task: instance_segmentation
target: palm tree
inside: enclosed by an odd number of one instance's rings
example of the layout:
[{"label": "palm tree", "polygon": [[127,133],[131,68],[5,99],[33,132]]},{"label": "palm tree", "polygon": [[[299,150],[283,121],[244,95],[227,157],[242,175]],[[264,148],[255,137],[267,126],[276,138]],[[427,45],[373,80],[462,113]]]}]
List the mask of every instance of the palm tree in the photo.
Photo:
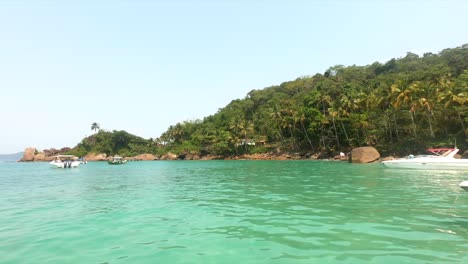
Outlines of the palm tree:
[{"label": "palm tree", "polygon": [[340,146],[338,134],[336,126],[336,121],[335,123],[336,116],[337,118],[339,114],[334,102],[332,102],[331,101],[330,106],[328,109],[329,117],[331,117],[332,122],[334,130],[335,137],[336,143],[338,148],[340,148]]},{"label": "palm tree", "polygon": [[279,105],[274,104],[270,111],[269,117],[269,121],[270,120],[274,121],[276,125],[278,130],[278,134],[280,137],[281,143],[284,144],[284,137],[280,123],[282,123],[282,119],[283,119],[281,111],[278,106]]},{"label": "palm tree", "polygon": [[414,137],[417,138],[415,119],[415,112],[418,105],[417,103],[417,99],[414,98],[417,92],[419,92],[420,87],[419,87],[417,82],[415,82],[408,85],[404,85],[406,86],[401,87],[401,83],[400,85],[396,84],[396,86],[392,88],[398,95],[395,102],[394,103],[394,107],[398,109],[399,108],[403,105],[406,104],[408,108],[409,106],[409,111],[412,123]]},{"label": "palm tree", "polygon": [[92,122],[91,130],[94,130],[95,132],[100,129],[100,125],[98,123],[94,122],[93,124]]},{"label": "palm tree", "polygon": [[346,140],[348,144],[350,143],[350,139],[349,139],[347,131],[343,123],[344,120],[349,120],[349,118],[350,114],[353,110],[358,108],[358,106],[354,104],[352,99],[350,99],[350,96],[346,95],[342,95],[338,103],[338,112],[340,117],[340,121],[342,129],[345,135]]},{"label": "palm tree", "polygon": [[[439,80],[440,89],[438,92],[438,102],[444,103],[445,109],[453,109],[456,113],[462,129],[466,137],[468,138],[468,129],[465,128],[464,122],[464,118],[462,118],[462,109],[466,109],[464,104],[468,104],[468,94],[465,92],[467,87],[466,82],[459,83],[460,87],[456,87],[456,83],[452,82],[447,78],[441,78],[440,82]],[[468,71],[460,76],[460,80],[464,77],[468,80]]]},{"label": "palm tree", "polygon": [[294,114],[295,114],[294,117],[295,122],[300,122],[303,132],[312,150],[313,152],[314,150],[314,149],[313,145],[306,128],[304,124],[304,123],[306,119],[306,108],[302,106],[300,106]]},{"label": "palm tree", "polygon": [[254,125],[251,121],[241,117],[237,117],[239,118],[232,119],[229,125],[229,129],[230,129],[234,137],[238,140],[242,138],[242,145],[244,146],[244,150],[247,150],[247,146],[248,136],[254,133]]}]

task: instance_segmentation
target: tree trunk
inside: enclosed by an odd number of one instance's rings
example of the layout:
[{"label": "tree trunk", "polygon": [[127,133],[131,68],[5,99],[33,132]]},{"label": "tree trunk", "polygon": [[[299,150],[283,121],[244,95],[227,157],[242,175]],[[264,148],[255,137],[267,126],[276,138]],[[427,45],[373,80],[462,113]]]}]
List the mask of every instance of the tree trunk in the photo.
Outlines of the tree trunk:
[{"label": "tree trunk", "polygon": [[415,139],[416,137],[417,139],[416,127],[414,118],[414,114],[413,111],[410,111],[410,114],[412,122],[413,130]]},{"label": "tree trunk", "polygon": [[284,146],[284,138],[281,127],[280,126],[278,123],[279,122],[276,122],[280,137],[282,145]]},{"label": "tree trunk", "polygon": [[430,134],[432,138],[435,138],[435,136],[432,125],[431,118],[431,113],[427,113],[428,122],[429,124]]},{"label": "tree trunk", "polygon": [[307,139],[312,150],[313,151],[315,151],[310,138],[306,129],[302,120],[301,119],[301,123],[302,127]]},{"label": "tree trunk", "polygon": [[458,118],[460,122],[462,128],[464,132],[466,138],[467,137],[468,139],[468,136],[466,128],[465,128],[463,120],[459,111],[457,111]]},{"label": "tree trunk", "polygon": [[292,139],[293,145],[294,150],[297,151],[298,149],[297,142],[296,144],[296,139],[293,134],[292,126],[290,125],[288,125],[288,129],[290,134],[290,138]]},{"label": "tree trunk", "polygon": [[335,138],[337,143],[337,147],[340,148],[340,145],[338,136],[336,127],[335,120],[334,116],[332,114],[332,121],[335,133]]},{"label": "tree trunk", "polygon": [[395,128],[395,133],[397,141],[399,141],[398,126],[397,127],[396,115],[394,111],[393,112],[393,120]]},{"label": "tree trunk", "polygon": [[326,145],[324,131],[323,124],[321,124],[320,131],[320,136],[322,143],[322,148],[320,149],[326,149]]},{"label": "tree trunk", "polygon": [[342,121],[340,120],[341,125],[347,141],[349,145],[349,136],[348,138],[347,132]]}]

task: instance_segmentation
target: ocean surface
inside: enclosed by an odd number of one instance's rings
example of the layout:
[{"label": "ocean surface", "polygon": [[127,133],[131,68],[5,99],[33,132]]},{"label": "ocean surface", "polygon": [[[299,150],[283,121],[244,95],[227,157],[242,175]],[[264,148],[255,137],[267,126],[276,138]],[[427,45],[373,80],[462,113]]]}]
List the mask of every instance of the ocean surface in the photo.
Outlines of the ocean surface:
[{"label": "ocean surface", "polygon": [[103,162],[88,163],[76,169],[53,169],[46,163],[0,163],[0,263],[264,263],[468,263],[468,193],[457,186],[461,181],[468,180],[468,172],[385,169],[382,164],[353,164],[331,161],[141,161],[113,167]]}]

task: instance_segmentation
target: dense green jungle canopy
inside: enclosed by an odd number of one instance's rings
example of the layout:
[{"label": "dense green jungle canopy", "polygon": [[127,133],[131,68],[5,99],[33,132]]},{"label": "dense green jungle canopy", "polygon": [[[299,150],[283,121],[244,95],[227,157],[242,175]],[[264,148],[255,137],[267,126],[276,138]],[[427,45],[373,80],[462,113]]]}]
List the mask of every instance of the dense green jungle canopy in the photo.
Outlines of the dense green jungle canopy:
[{"label": "dense green jungle canopy", "polygon": [[121,131],[107,132],[102,131],[85,139],[74,149],[75,153],[92,151],[110,154],[132,155],[146,152],[156,154],[170,151],[177,154],[191,153],[227,156],[246,153],[260,153],[272,151],[302,153],[320,153],[325,157],[360,146],[374,146],[383,154],[397,154],[418,153],[429,147],[458,145],[461,149],[468,149],[468,43],[460,47],[442,50],[439,54],[427,53],[421,56],[408,52],[406,56],[383,63],[378,62],[365,66],[333,66],[324,73],[303,77],[275,86],[249,92],[245,98],[234,100],[216,113],[201,120],[185,121],[171,126],[159,138],[146,140]]},{"label": "dense green jungle canopy", "polygon": [[99,132],[84,139],[68,153],[78,156],[84,156],[89,153],[105,153],[108,155],[112,155],[133,156],[144,153],[150,153],[155,151],[154,139],[145,139],[131,134],[125,131],[117,131],[115,130],[111,132],[103,130],[99,130]]}]

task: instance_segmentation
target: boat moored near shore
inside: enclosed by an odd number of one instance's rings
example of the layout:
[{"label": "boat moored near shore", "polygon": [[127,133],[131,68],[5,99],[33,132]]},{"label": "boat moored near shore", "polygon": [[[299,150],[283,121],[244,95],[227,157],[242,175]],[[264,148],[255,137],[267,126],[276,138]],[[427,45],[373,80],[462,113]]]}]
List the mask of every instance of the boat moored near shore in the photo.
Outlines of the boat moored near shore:
[{"label": "boat moored near shore", "polygon": [[466,191],[468,191],[468,180],[464,181],[459,184],[460,187]]},{"label": "boat moored near shore", "polygon": [[72,155],[56,155],[58,156],[54,156],[52,161],[49,163],[52,167],[59,168],[77,168],[81,163],[76,156]]},{"label": "boat moored near shore", "polygon": [[427,151],[433,154],[429,155],[416,155],[418,156],[410,155],[405,158],[401,159],[397,159],[385,161],[381,162],[387,167],[392,168],[415,169],[424,169],[447,170],[468,170],[468,159],[458,159],[454,158],[455,154],[460,150],[457,148],[432,148]]},{"label": "boat moored near shore", "polygon": [[126,160],[125,160],[121,157],[119,156],[115,156],[113,157],[107,162],[111,165],[119,165],[124,164],[128,161]]}]

